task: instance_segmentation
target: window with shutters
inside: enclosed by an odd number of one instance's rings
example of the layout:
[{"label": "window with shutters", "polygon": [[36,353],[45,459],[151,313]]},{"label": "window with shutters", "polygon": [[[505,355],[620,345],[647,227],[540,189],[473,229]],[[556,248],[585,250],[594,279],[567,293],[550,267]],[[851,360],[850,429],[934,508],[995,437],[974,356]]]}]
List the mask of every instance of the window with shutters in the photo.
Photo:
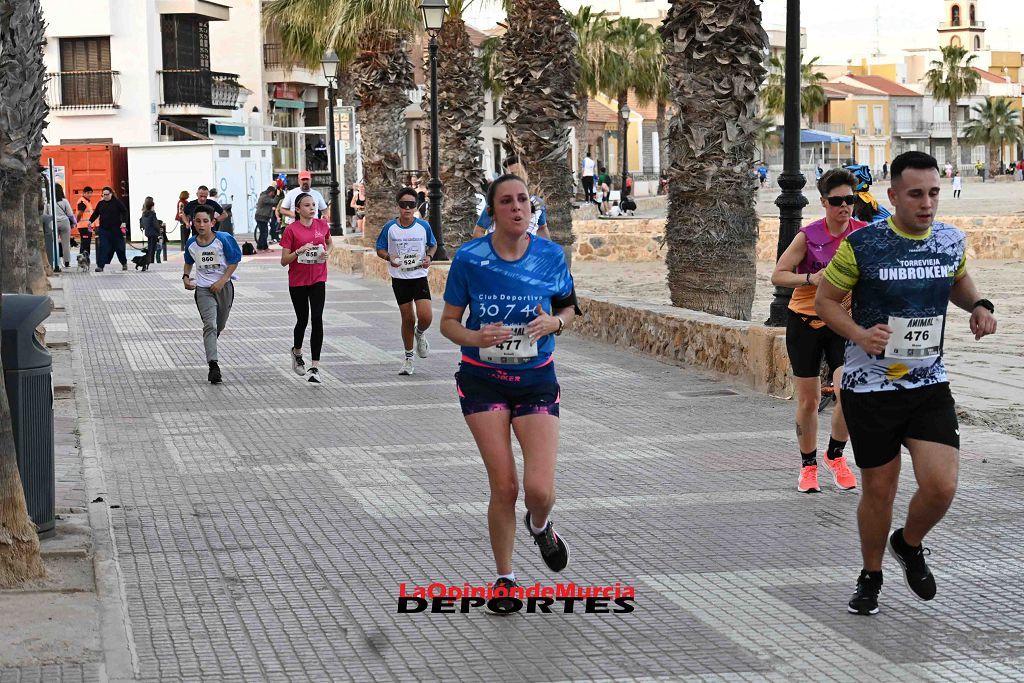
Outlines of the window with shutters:
[{"label": "window with shutters", "polygon": [[60,70],[61,106],[70,107],[111,106],[115,104],[113,97],[113,85],[115,72],[111,71],[110,37],[60,38]]}]

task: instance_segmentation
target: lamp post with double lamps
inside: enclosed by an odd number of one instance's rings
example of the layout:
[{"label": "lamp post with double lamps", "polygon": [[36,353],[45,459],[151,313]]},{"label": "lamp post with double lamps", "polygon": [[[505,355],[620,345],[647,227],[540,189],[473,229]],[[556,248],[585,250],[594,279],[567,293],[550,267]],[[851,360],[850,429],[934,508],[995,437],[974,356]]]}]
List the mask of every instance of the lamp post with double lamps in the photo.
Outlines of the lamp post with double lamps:
[{"label": "lamp post with double lamps", "polygon": [[447,0],[422,0],[419,6],[422,13],[424,29],[429,33],[430,93],[430,140],[431,144],[430,163],[431,178],[428,182],[429,221],[437,243],[434,260],[448,260],[443,241],[441,209],[442,197],[442,183],[440,179],[439,160],[439,138],[437,76],[437,59],[438,51],[437,34],[442,28],[448,7]]},{"label": "lamp post with double lamps", "polygon": [[631,110],[628,105],[623,105],[619,112],[623,122],[623,138],[620,142],[622,162],[621,167],[620,204],[626,195],[626,183],[628,171],[628,132]]},{"label": "lamp post with double lamps", "polygon": [[328,121],[328,141],[330,184],[329,194],[331,210],[330,221],[330,235],[343,235],[343,229],[341,223],[341,216],[344,212],[344,207],[341,207],[338,177],[337,155],[336,150],[337,146],[334,122],[334,108],[336,93],[336,79],[338,65],[340,61],[334,50],[328,50],[321,60],[323,72],[327,81]]}]

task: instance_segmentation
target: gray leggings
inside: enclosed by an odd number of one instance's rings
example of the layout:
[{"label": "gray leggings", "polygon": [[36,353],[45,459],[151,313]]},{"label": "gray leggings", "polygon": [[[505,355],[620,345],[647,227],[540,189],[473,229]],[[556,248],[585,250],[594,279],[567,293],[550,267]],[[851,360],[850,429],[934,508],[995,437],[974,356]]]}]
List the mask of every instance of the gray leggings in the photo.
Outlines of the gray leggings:
[{"label": "gray leggings", "polygon": [[198,287],[195,291],[195,299],[203,324],[203,332],[204,344],[207,362],[218,361],[217,340],[219,335],[225,328],[233,302],[234,296],[233,282],[228,282],[217,294],[207,287]]}]

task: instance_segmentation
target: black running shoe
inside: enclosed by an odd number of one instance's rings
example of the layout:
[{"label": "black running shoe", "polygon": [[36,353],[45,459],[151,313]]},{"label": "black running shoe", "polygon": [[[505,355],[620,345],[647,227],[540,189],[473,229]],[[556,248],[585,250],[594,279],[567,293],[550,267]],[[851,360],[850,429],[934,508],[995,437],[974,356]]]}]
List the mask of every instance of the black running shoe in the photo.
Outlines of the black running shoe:
[{"label": "black running shoe", "polygon": [[934,598],[936,593],[936,586],[934,578],[925,561],[925,555],[930,555],[930,550],[921,546],[914,548],[908,545],[903,538],[903,529],[901,528],[893,532],[889,540],[889,547],[890,553],[902,567],[906,584],[919,600],[928,601]]},{"label": "black running shoe", "polygon": [[307,382],[317,384],[322,384],[322,378],[320,377],[319,368],[315,366],[309,369]]},{"label": "black running shoe", "polygon": [[862,570],[857,582],[856,589],[848,604],[848,611],[854,614],[873,615],[878,613],[878,596],[882,586],[882,579],[875,580],[870,577],[866,570]]},{"label": "black running shoe", "polygon": [[217,361],[210,361],[209,366],[208,381],[212,384],[218,384],[222,383],[222,375]]},{"label": "black running shoe", "polygon": [[539,546],[542,558],[550,569],[555,572],[561,572],[569,563],[570,552],[567,545],[554,531],[552,522],[549,520],[542,534],[534,534],[532,530],[529,511],[527,511],[524,521],[527,528],[534,540],[535,544]]},{"label": "black running shoe", "polygon": [[492,612],[499,615],[507,615],[516,611],[518,598],[511,595],[512,589],[519,588],[519,584],[514,580],[503,577],[496,579],[493,589],[504,588],[511,593],[507,597],[495,597],[487,602],[487,608]]}]

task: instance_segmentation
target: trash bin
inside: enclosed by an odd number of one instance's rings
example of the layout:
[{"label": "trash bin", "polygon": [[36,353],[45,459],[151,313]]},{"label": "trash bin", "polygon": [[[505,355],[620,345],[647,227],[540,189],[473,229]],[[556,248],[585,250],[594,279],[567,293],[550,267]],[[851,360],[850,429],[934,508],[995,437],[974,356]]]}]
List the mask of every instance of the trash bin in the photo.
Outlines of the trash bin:
[{"label": "trash bin", "polygon": [[55,534],[55,492],[54,423],[51,355],[38,341],[34,332],[36,327],[50,315],[50,297],[3,293],[0,314],[0,360],[3,366],[5,386],[9,403],[19,472],[30,517],[37,526],[40,538]]}]

